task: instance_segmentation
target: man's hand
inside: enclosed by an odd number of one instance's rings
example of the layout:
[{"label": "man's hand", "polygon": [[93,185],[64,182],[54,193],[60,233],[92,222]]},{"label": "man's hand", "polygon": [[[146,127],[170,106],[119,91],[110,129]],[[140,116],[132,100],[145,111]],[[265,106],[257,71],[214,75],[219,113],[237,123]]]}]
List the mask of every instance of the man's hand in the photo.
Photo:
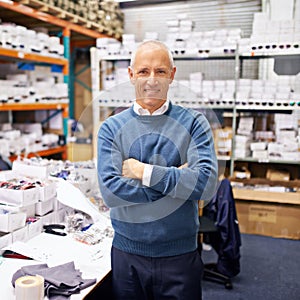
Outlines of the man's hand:
[{"label": "man's hand", "polygon": [[188,163],[186,163],[178,167],[178,169],[183,169],[188,167]]},{"label": "man's hand", "polygon": [[144,171],[144,163],[132,158],[123,161],[122,168],[122,176],[129,178],[135,179],[142,180]]}]

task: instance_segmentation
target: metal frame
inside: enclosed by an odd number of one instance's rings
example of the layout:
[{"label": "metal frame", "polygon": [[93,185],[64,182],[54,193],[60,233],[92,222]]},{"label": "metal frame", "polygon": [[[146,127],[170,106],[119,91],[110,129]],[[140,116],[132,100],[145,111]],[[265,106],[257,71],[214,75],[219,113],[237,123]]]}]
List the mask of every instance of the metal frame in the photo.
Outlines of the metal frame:
[{"label": "metal frame", "polygon": [[[237,118],[239,113],[246,110],[255,111],[282,112],[290,112],[296,109],[300,109],[300,107],[267,107],[254,105],[252,106],[247,106],[237,105],[236,100],[236,92],[234,93],[234,103],[231,107],[219,105],[220,106],[208,105],[207,108],[215,109],[232,110],[232,129],[233,133],[232,142],[232,148],[230,160],[230,176],[232,176],[234,171],[234,162],[240,160],[234,157],[235,138],[237,123]],[[248,55],[239,53],[238,45],[234,55],[220,55],[203,57],[203,56],[194,57],[190,56],[175,56],[174,60],[208,60],[235,59],[235,91],[238,90],[238,84],[242,69],[242,64],[244,60],[270,58],[278,56],[288,56],[283,54],[277,54],[271,55],[261,54],[255,55],[253,52]],[[92,95],[94,100],[99,95],[100,89],[99,91],[101,77],[103,70],[101,70],[101,63],[107,61],[111,61],[113,62],[121,60],[129,60],[130,56],[123,56],[119,55],[113,56],[100,56],[97,48],[93,47],[90,51],[91,55],[91,64],[92,86]],[[107,112],[110,105],[100,104],[93,100],[93,125],[98,128],[98,124],[101,113],[101,107],[103,110],[103,114],[102,119],[108,116]],[[219,160],[223,160],[222,156]]]}]

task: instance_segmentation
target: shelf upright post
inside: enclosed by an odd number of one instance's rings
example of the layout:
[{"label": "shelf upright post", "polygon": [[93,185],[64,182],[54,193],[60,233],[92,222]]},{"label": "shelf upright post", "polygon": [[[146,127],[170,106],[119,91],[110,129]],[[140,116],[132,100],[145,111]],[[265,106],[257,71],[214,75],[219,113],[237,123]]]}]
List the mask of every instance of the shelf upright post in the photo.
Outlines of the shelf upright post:
[{"label": "shelf upright post", "polygon": [[239,87],[240,66],[239,47],[238,42],[237,44],[235,54],[235,82],[234,101],[233,109],[232,126],[232,140],[231,149],[230,168],[230,177],[234,176],[233,175],[234,169],[234,162],[235,156],[234,151],[235,153],[235,140],[236,126],[237,128],[236,121],[236,117],[237,112],[236,110],[237,98],[237,94]]},{"label": "shelf upright post", "polygon": [[75,117],[75,73],[75,62],[76,52],[76,48],[71,47],[70,53],[69,66],[69,80],[68,89],[70,102],[69,103],[69,117],[74,119]]},{"label": "shelf upright post", "polygon": [[[68,67],[65,67],[63,71],[64,75],[64,83],[67,83],[68,87],[69,105],[71,111],[72,111],[74,103],[73,95],[70,90],[69,72],[70,56],[70,38],[71,32],[69,28],[65,27],[63,30],[63,38],[64,52],[64,56],[68,61]],[[68,125],[69,111],[64,110],[63,115],[63,133],[66,138],[67,138],[68,134]]]},{"label": "shelf upright post", "polygon": [[97,146],[96,148],[97,140],[97,134],[100,124],[100,112],[99,99],[98,94],[99,96],[100,80],[99,76],[100,72],[100,66],[99,68],[100,59],[98,54],[98,50],[95,46],[90,48],[91,62],[91,68],[92,90],[92,98],[93,120],[93,153],[93,159],[96,159],[97,151]]}]

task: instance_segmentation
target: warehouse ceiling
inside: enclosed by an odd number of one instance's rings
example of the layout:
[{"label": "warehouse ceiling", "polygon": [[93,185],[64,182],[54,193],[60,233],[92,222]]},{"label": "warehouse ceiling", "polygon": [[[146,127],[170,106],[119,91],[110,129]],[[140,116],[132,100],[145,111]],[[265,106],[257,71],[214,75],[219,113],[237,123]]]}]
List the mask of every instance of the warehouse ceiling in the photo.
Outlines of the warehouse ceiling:
[{"label": "warehouse ceiling", "polygon": [[193,0],[176,0],[178,1],[170,0],[159,0],[161,1],[155,0],[133,0],[129,1],[123,0],[125,1],[120,0],[120,1],[117,0],[117,2],[120,2],[120,8],[130,8],[143,6],[148,5],[154,5],[167,3],[178,2],[190,2]]}]

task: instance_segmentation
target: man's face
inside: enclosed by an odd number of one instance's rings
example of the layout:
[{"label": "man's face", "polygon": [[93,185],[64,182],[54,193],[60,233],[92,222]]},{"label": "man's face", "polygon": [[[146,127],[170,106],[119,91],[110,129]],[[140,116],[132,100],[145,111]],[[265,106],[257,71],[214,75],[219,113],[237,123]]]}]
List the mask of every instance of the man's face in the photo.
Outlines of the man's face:
[{"label": "man's face", "polygon": [[152,112],[159,108],[166,101],[169,85],[175,77],[176,67],[171,67],[168,53],[164,49],[158,48],[147,48],[145,47],[137,51],[133,69],[129,68],[129,74],[131,82],[135,85],[136,101],[144,108]]}]

